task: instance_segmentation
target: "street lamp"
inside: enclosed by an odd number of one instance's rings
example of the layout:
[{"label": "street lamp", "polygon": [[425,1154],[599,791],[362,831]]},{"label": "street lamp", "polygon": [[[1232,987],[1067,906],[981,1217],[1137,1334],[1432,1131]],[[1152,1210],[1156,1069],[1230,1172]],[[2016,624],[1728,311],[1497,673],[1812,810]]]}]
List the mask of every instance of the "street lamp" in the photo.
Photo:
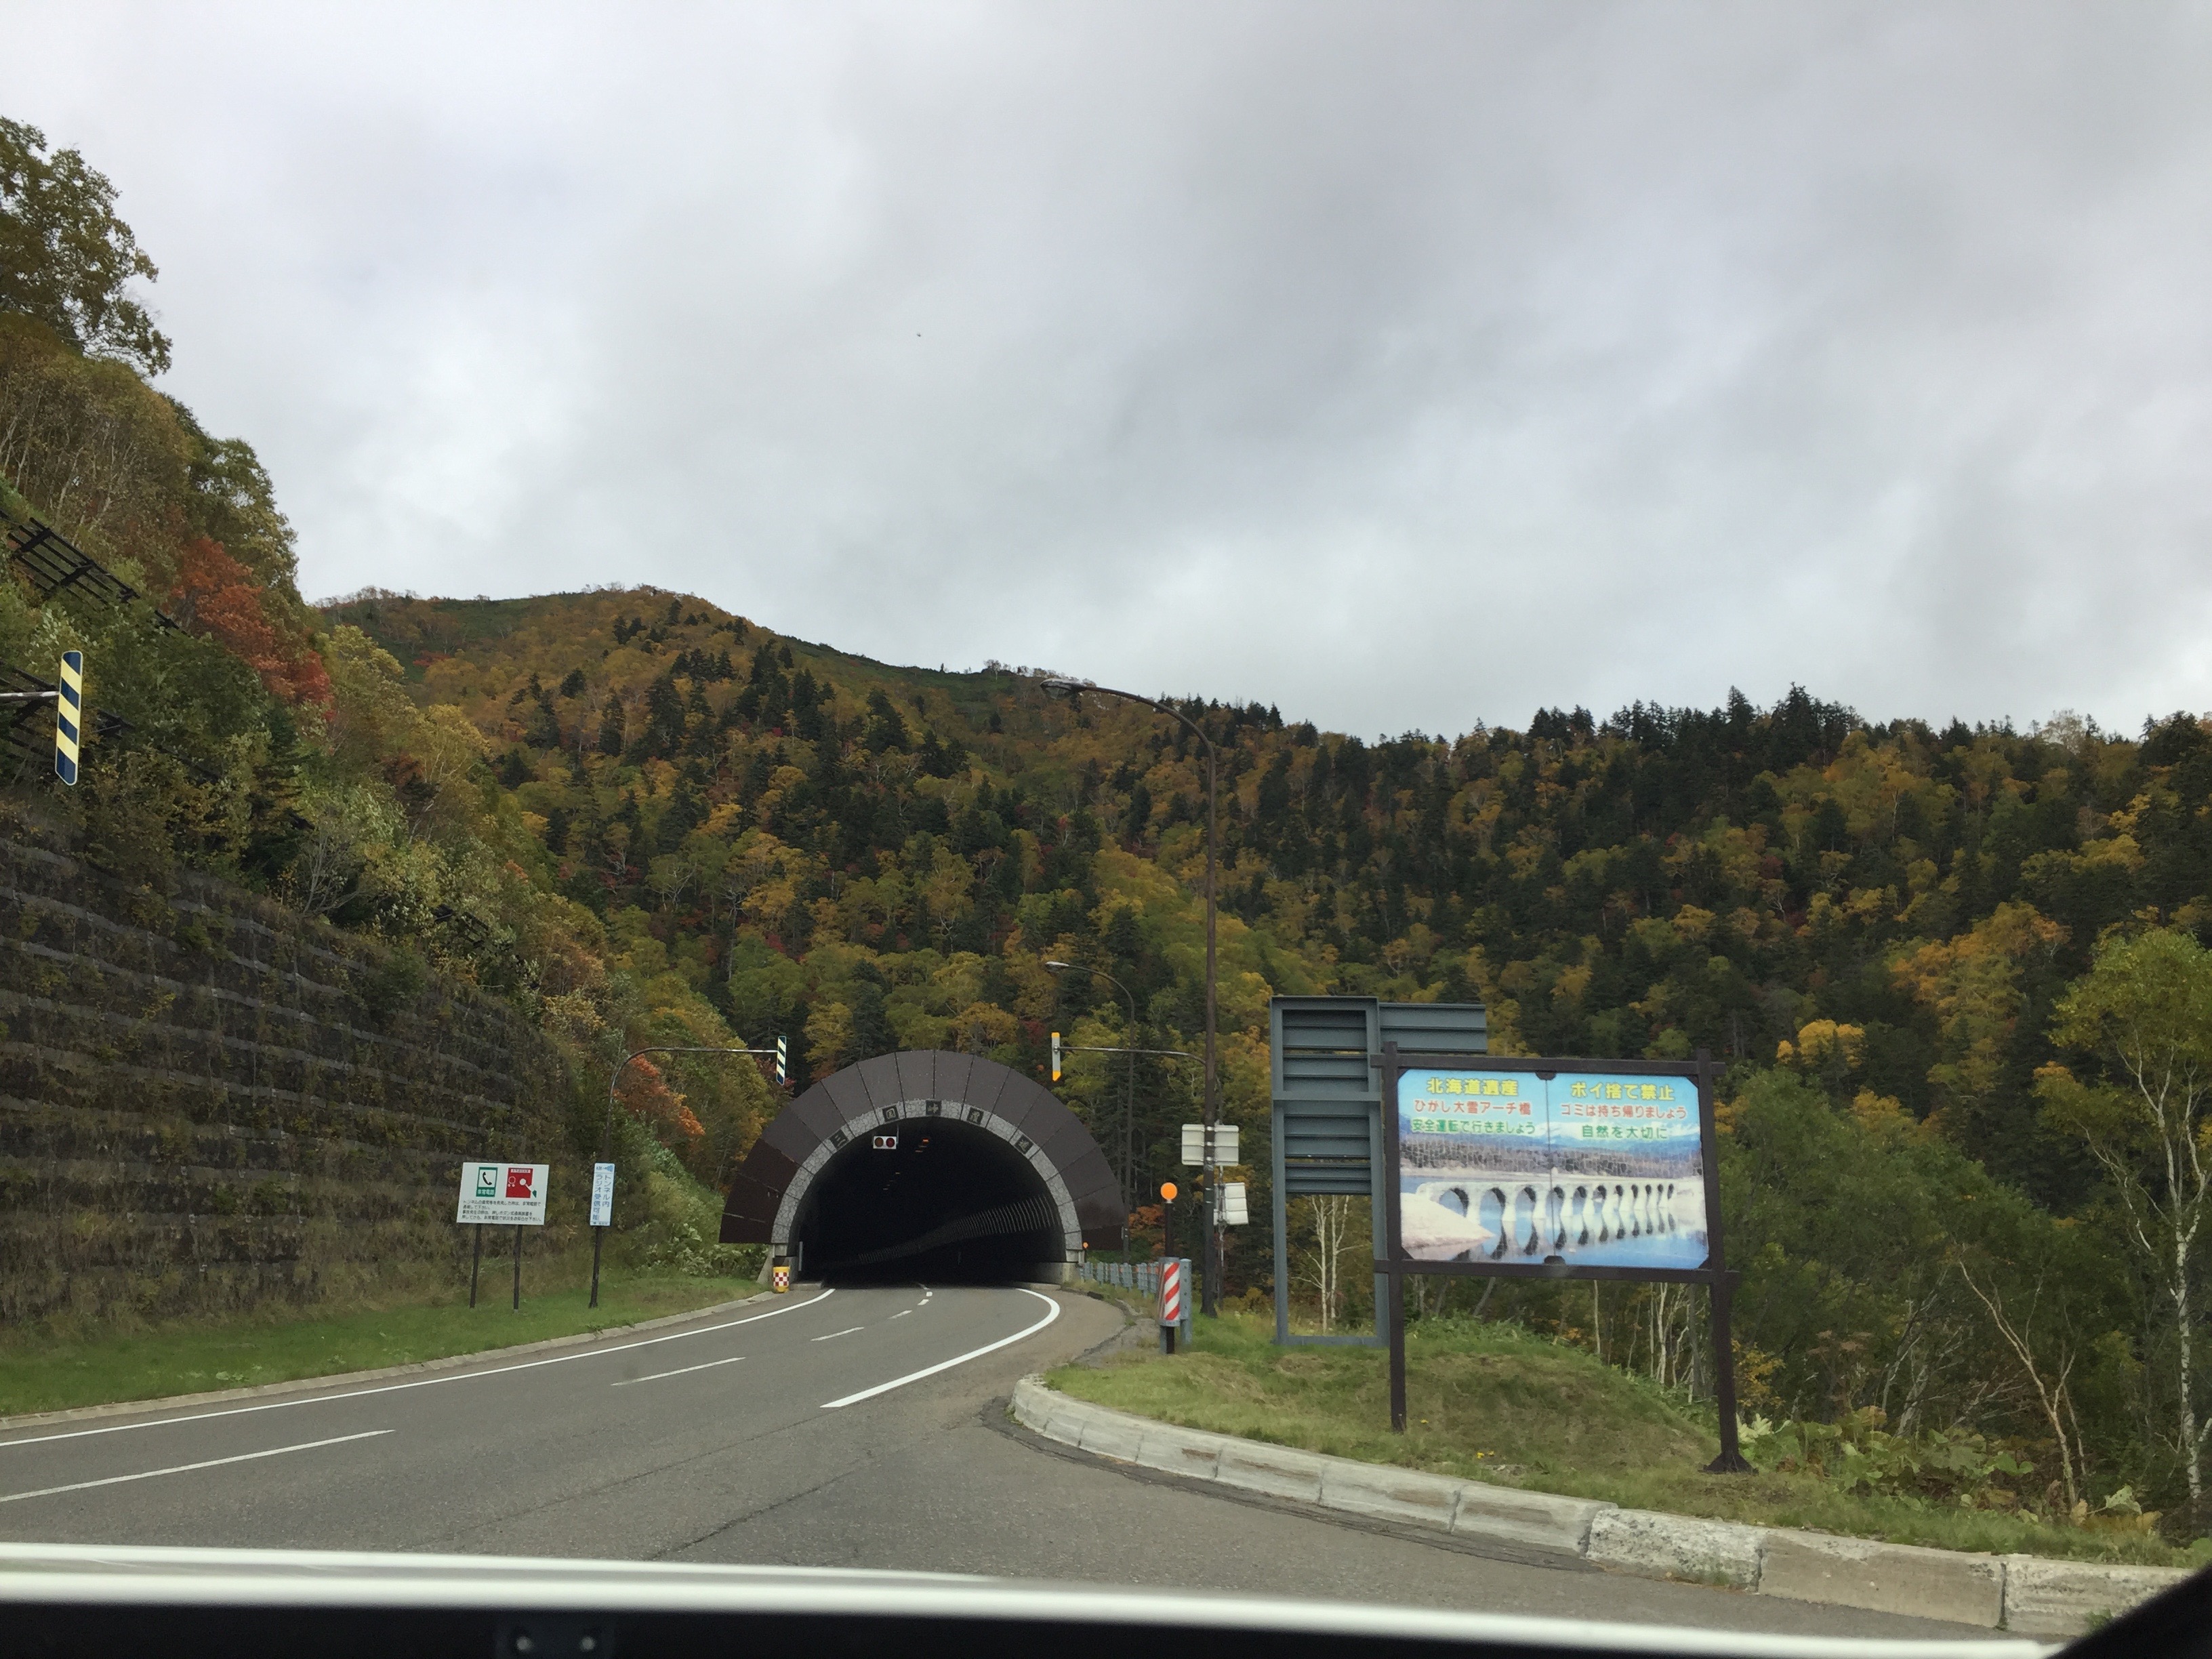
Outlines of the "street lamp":
[{"label": "street lamp", "polygon": [[[632,1062],[649,1054],[724,1054],[760,1056],[775,1054],[777,1050],[740,1048],[652,1045],[629,1053],[615,1066],[611,1075],[599,1158],[600,1164],[611,1160],[611,1128],[617,1101],[617,1089],[621,1076]],[[589,1306],[595,1308],[599,1305],[600,1265],[605,1227],[593,1227],[593,1255]]]},{"label": "street lamp", "polygon": [[[1135,1051],[1133,1048],[1127,1052],[1127,1071],[1126,1085],[1123,1133],[1121,1139],[1121,1174],[1125,1199],[1133,1195],[1133,1081]],[[1136,1010],[1134,994],[1115,977],[1091,964],[1048,960],[1042,965],[1054,971],[1085,971],[1113,985],[1128,1003],[1129,1017],[1127,1030],[1130,1038],[1136,1036]]]},{"label": "street lamp", "polygon": [[[1202,1115],[1209,1152],[1215,1138],[1212,1133],[1218,1119],[1217,1061],[1217,948],[1216,909],[1218,811],[1218,754],[1213,741],[1201,727],[1168,702],[1130,692],[1054,677],[1042,681],[1045,694],[1077,703],[1086,691],[1144,704],[1176,720],[1203,744],[1206,751],[1208,808],[1206,826],[1204,1091]],[[1216,1180],[1209,1160],[1209,1204],[1215,1210],[1207,1227],[1202,1311],[1210,1317],[1217,1314],[1221,1251]]]}]

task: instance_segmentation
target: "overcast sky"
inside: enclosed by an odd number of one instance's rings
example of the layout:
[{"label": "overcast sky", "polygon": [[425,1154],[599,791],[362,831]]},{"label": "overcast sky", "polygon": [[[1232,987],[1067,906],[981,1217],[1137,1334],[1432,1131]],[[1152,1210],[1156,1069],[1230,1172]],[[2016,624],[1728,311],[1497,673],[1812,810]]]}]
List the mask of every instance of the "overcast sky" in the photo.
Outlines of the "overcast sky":
[{"label": "overcast sky", "polygon": [[296,526],[311,597],[368,585],[494,596],[638,580],[697,592],[781,630],[899,662],[1041,664],[1130,689],[1251,699],[1362,734],[1523,724],[1537,706],[1775,700],[1794,680],[1870,715],[2031,720],[2068,708],[2131,731],[2148,712],[2212,706],[2212,7],[2113,4],[1128,3],[226,7],[0,2],[9,72],[0,109],[85,152],[163,270],[152,296],[177,350],[167,386],[216,430],[257,446]]}]

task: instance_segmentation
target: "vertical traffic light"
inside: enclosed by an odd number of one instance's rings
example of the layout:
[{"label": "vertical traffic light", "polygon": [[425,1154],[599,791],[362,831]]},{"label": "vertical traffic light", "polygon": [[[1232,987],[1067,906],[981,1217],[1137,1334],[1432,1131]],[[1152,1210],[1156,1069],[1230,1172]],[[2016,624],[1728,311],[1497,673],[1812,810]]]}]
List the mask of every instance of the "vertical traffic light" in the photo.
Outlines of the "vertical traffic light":
[{"label": "vertical traffic light", "polygon": [[1055,1030],[1051,1033],[1051,1080],[1055,1083],[1060,1080],[1062,1073],[1062,1052],[1061,1034]]},{"label": "vertical traffic light", "polygon": [[62,655],[60,681],[56,703],[55,766],[57,775],[64,785],[74,786],[78,781],[82,715],[83,657],[82,652],[70,649]]}]

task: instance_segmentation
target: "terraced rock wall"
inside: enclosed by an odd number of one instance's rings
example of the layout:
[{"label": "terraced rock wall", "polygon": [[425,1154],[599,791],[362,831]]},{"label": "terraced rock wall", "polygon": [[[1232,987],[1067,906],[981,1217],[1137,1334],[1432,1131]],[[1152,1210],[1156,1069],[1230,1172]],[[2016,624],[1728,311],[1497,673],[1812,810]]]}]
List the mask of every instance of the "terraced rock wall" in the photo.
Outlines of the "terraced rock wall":
[{"label": "terraced rock wall", "polygon": [[[67,1313],[90,1320],[244,1309],[274,1301],[300,1303],[434,1263],[465,1263],[468,1237],[452,1220],[459,1162],[474,1156],[562,1162],[568,1083],[559,1055],[516,1012],[469,988],[425,981],[382,949],[209,878],[179,873],[167,896],[130,887],[52,850],[0,838],[0,1322]],[[531,1239],[533,1249],[564,1244],[578,1216]]]}]

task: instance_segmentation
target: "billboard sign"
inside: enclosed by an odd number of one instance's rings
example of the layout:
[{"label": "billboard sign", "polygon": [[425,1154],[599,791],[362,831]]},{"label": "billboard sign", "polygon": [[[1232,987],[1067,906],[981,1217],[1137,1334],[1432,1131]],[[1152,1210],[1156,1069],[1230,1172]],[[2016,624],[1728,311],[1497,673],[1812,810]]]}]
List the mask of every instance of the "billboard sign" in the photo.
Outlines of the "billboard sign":
[{"label": "billboard sign", "polygon": [[1706,1267],[1709,1257],[1705,1127],[1696,1079],[1680,1070],[1573,1069],[1573,1061],[1526,1066],[1492,1064],[1466,1070],[1413,1061],[1397,1077],[1397,1165],[1400,1248],[1409,1262],[1538,1265],[1583,1268],[1692,1270]]},{"label": "billboard sign", "polygon": [[544,1225],[550,1166],[544,1164],[471,1161],[462,1165],[457,1221],[467,1224]]},{"label": "billboard sign", "polygon": [[1484,1052],[1404,1049],[1386,1036],[1380,1057],[1386,1241],[1376,1263],[1390,1353],[1391,1426],[1402,1432],[1407,1425],[1405,1279],[1425,1275],[1642,1280],[1704,1285],[1709,1291],[1720,1449],[1710,1472],[1747,1473],[1738,1437],[1729,1304],[1736,1276],[1725,1267],[1716,1170],[1713,1064],[1703,1050],[1692,1062],[1579,1058],[1492,1058]]}]

